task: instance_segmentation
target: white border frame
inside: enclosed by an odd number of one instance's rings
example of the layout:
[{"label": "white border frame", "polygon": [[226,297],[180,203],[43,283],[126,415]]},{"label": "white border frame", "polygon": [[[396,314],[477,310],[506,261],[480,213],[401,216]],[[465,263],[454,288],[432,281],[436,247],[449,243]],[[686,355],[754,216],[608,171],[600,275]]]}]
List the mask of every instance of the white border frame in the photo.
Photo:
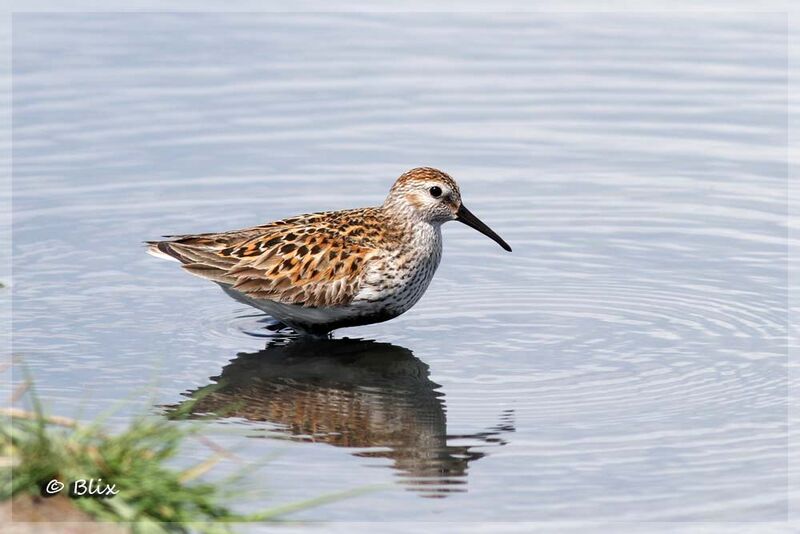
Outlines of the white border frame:
[{"label": "white border frame", "polygon": [[[797,532],[800,528],[800,355],[800,323],[796,320],[800,311],[798,292],[800,281],[800,210],[797,202],[800,195],[800,154],[797,143],[797,104],[800,97],[798,86],[800,10],[796,2],[777,0],[756,1],[734,0],[661,0],[566,0],[559,2],[546,2],[518,0],[495,0],[491,2],[442,0],[425,2],[420,0],[344,0],[340,1],[302,0],[281,3],[277,0],[197,0],[190,3],[171,0],[4,0],[0,6],[0,113],[4,126],[0,131],[0,246],[7,247],[0,255],[0,281],[8,287],[0,290],[0,368],[8,374],[11,357],[11,237],[11,35],[12,15],[16,12],[284,12],[502,12],[560,12],[697,13],[774,12],[787,13],[788,35],[788,152],[788,208],[787,235],[789,251],[788,295],[788,401],[788,498],[789,510],[786,522],[758,523],[592,523],[592,531],[679,532]],[[423,528],[427,531],[457,530],[463,532],[520,531],[587,532],[587,523],[553,521],[532,523],[391,523],[334,523],[279,526],[283,532],[300,528],[317,532],[390,531],[402,532]],[[40,528],[52,532],[60,530],[81,531],[81,526],[97,528],[97,523],[39,524]],[[39,532],[33,524],[13,523],[13,531]],[[246,530],[259,529],[258,524],[244,526]],[[10,391],[10,385],[6,382],[2,391]]]}]

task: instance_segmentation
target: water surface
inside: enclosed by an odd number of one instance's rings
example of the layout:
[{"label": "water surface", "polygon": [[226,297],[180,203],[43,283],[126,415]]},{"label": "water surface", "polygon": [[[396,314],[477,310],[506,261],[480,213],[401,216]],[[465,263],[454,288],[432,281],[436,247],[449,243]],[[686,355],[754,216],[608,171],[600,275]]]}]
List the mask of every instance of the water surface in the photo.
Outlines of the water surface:
[{"label": "water surface", "polygon": [[[110,15],[20,14],[14,16],[13,157],[14,349],[34,372],[40,394],[55,413],[89,419],[118,402],[114,425],[141,411],[164,413],[189,402],[214,442],[236,453],[219,467],[223,475],[246,468],[239,507],[246,510],[374,483],[386,489],[304,512],[296,517],[325,520],[542,520],[701,521],[782,520],[787,514],[787,427],[786,26],[780,15],[692,16],[418,14]],[[141,241],[167,234],[235,229],[299,213],[380,204],[396,175],[420,164],[442,168],[458,179],[467,205],[513,246],[511,255],[468,227],[446,225],[444,260],[427,294],[412,311],[393,321],[339,332],[331,342],[295,343],[266,329],[267,318],[225,297],[216,287],[144,254]],[[210,455],[203,443],[190,442],[180,460],[188,465]]]}]

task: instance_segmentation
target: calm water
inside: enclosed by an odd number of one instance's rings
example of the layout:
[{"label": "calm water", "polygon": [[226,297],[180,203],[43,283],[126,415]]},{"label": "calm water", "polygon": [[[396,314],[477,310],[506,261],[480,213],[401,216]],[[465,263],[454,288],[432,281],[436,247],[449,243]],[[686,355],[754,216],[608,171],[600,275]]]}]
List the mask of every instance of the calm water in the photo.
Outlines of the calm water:
[{"label": "calm water", "polygon": [[[14,351],[28,363],[52,412],[89,419],[118,403],[114,425],[140,412],[164,413],[196,396],[208,438],[236,453],[217,469],[216,477],[245,470],[236,507],[247,510],[375,483],[383,489],[296,515],[318,520],[545,520],[704,521],[782,520],[787,514],[787,323],[786,26],[781,16],[463,15],[28,15],[14,16],[13,171]],[[303,212],[380,204],[396,175],[418,164],[440,167],[459,179],[466,203],[515,248],[510,255],[482,235],[455,223],[446,226],[443,264],[425,297],[412,311],[392,322],[341,331],[329,342],[296,342],[268,331],[268,318],[227,298],[216,287],[144,254],[141,242],[165,234],[233,229]],[[190,441],[179,462],[189,465],[211,454],[202,443]]]}]

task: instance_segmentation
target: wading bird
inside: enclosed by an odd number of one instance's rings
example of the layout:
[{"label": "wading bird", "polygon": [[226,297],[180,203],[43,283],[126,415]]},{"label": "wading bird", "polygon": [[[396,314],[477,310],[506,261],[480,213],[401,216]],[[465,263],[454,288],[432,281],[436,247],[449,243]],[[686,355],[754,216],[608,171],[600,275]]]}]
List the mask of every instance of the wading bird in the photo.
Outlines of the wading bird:
[{"label": "wading bird", "polygon": [[510,246],[463,205],[458,185],[448,174],[432,168],[415,168],[401,175],[395,182],[382,206],[302,215],[254,227],[226,232],[171,236],[167,240],[148,242],[148,251],[155,256],[179,261],[189,273],[216,282],[233,298],[263,311],[301,334],[323,336],[335,329],[381,322],[397,317],[412,307],[424,294],[440,262],[442,250],[441,224],[453,220],[460,221],[491,238],[507,251],[511,251]]}]

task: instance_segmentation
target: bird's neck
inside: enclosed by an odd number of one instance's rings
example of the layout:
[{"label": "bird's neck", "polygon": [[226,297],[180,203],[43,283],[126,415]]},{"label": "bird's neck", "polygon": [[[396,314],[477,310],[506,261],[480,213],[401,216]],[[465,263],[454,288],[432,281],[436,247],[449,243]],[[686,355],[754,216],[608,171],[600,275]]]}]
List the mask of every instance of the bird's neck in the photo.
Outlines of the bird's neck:
[{"label": "bird's neck", "polygon": [[383,210],[387,218],[386,224],[394,233],[394,240],[398,246],[399,253],[425,256],[433,254],[440,254],[441,248],[441,223],[427,221],[420,217],[417,212],[409,207],[398,205],[388,206],[384,205]]}]

